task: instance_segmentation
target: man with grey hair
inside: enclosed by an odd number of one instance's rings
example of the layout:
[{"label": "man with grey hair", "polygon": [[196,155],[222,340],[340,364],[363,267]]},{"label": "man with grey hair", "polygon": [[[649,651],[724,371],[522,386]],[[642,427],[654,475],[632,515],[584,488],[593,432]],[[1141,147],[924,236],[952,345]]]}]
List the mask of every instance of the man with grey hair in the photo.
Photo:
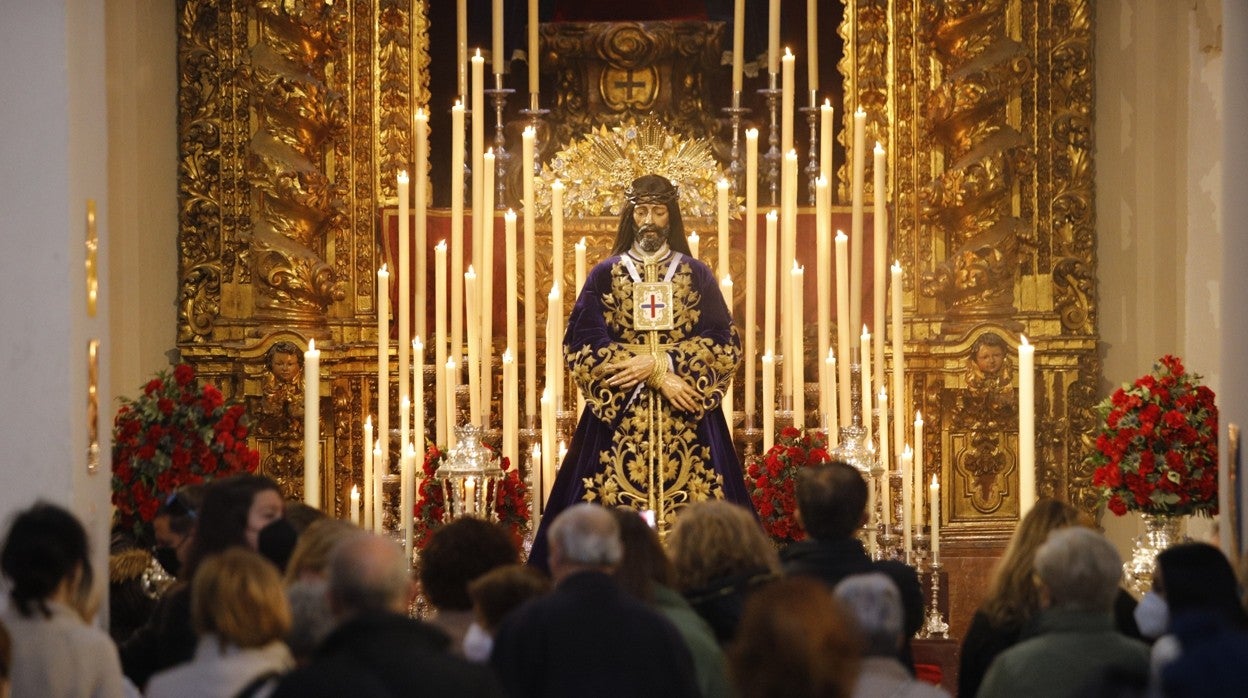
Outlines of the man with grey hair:
[{"label": "man with grey hair", "polygon": [[334,548],[329,563],[328,597],[338,626],[320,644],[309,664],[284,677],[272,696],[326,697],[350,695],[356,697],[405,695],[416,689],[427,695],[502,696],[502,691],[493,675],[485,668],[450,654],[448,637],[438,629],[407,616],[407,606],[414,593],[404,550],[395,541],[379,536],[362,532],[345,537]]},{"label": "man with grey hair", "polygon": [[1113,545],[1100,533],[1078,526],[1055,530],[1035,554],[1034,565],[1043,609],[1036,620],[1033,636],[998,655],[990,667],[979,690],[978,696],[1047,697],[1098,695],[1107,687],[1143,686],[1147,678],[1149,655],[1147,646],[1114,630],[1112,609],[1122,571],[1122,560]]},{"label": "man with grey hair", "polygon": [[610,696],[699,696],[691,655],[675,627],[661,615],[625,592],[610,572],[620,563],[623,551],[617,522],[609,511],[596,504],[581,503],[562,511],[549,528],[549,563],[556,585],[551,593],[528,602],[505,619],[496,634],[491,662],[508,695],[515,697]]},{"label": "man with grey hair", "polygon": [[902,600],[896,584],[883,572],[847,576],[834,588],[834,596],[854,618],[862,638],[862,661],[853,694],[854,698],[869,698],[875,696],[893,696],[899,698],[948,698],[948,693],[942,689],[915,679],[896,656],[904,638]]}]

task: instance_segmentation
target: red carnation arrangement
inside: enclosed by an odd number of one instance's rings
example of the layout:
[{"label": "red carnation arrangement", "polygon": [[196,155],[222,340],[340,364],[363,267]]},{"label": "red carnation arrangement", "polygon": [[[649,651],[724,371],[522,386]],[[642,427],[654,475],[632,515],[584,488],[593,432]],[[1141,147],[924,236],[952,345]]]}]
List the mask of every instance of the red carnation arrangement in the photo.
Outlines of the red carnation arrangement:
[{"label": "red carnation arrangement", "polygon": [[777,544],[782,545],[805,539],[806,533],[794,516],[796,508],[795,482],[799,469],[830,460],[825,433],[818,431],[803,432],[793,427],[785,427],[780,432],[777,442],[760,458],[751,459],[746,465],[746,483],[754,506],[765,531]]},{"label": "red carnation arrangement", "polygon": [[[422,468],[423,473],[414,510],[414,545],[419,550],[424,550],[435,530],[444,524],[445,500],[442,481],[434,476],[447,453],[435,445],[430,445],[426,451]],[[520,548],[529,526],[530,514],[527,498],[527,486],[515,468],[510,467],[510,460],[505,455],[501,460],[500,467],[504,473],[495,490],[494,511],[498,522],[508,533],[516,547]]]},{"label": "red carnation arrangement", "polygon": [[145,385],[142,395],[135,399],[122,398],[113,428],[112,499],[122,524],[131,526],[142,535],[167,497],[179,487],[244,472],[254,472],[259,465],[259,452],[248,447],[249,419],[242,404],[226,405],[222,393],[215,385],[200,382],[196,377],[194,368],[187,364],[179,364],[170,372],[163,371]]},{"label": "red carnation arrangement", "polygon": [[1094,435],[1095,449],[1086,461],[1094,467],[1093,485],[1099,488],[1109,510],[1120,516],[1131,510],[1154,515],[1213,514],[1217,512],[1218,455],[1217,450],[1218,411],[1213,391],[1199,383],[1200,376],[1188,373],[1178,358],[1168,355],[1161,358],[1150,373],[1118,389],[1095,408],[1103,424]]}]

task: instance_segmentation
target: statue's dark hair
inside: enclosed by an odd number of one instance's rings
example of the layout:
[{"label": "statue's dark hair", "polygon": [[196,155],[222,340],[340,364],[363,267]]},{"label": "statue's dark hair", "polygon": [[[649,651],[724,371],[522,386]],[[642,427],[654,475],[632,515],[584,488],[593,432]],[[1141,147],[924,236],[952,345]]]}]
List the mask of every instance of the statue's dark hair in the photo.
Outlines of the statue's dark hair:
[{"label": "statue's dark hair", "polygon": [[678,203],[678,188],[663,176],[650,174],[635,179],[625,192],[627,202],[622,211],[612,255],[623,254],[632,248],[637,230],[633,216],[636,205],[643,203],[662,203],[666,205],[669,213],[668,245],[670,249],[691,256],[691,251],[685,236],[683,223]]}]

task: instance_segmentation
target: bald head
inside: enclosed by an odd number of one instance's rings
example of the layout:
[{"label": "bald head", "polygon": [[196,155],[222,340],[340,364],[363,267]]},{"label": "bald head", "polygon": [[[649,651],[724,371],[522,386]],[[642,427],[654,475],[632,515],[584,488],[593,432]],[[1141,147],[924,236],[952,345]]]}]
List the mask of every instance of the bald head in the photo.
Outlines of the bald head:
[{"label": "bald head", "polygon": [[341,616],[367,612],[405,612],[410,586],[410,577],[404,551],[395,541],[372,534],[360,533],[342,540],[334,549],[329,564],[329,596],[336,614]]}]

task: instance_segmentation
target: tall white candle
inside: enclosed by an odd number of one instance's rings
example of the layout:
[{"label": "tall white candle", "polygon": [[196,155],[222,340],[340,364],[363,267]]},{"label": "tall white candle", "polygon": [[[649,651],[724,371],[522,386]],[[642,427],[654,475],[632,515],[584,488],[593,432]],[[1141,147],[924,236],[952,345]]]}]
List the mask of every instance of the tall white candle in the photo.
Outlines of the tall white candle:
[{"label": "tall white candle", "polygon": [[[536,108],[536,97],[540,91],[540,56],[538,0],[528,0],[527,15],[527,40],[528,48],[527,52],[528,70],[528,90],[531,96],[531,104]],[[533,525],[536,526],[536,518],[533,518]]]},{"label": "tall white candle", "polygon": [[862,323],[862,315],[861,300],[863,281],[864,224],[865,114],[861,108],[854,113],[853,125],[852,170],[851,243],[850,309],[851,327],[858,328]]},{"label": "tall white candle", "polygon": [[757,352],[757,306],[758,300],[757,203],[758,131],[756,127],[745,131],[745,208],[746,284],[744,322],[745,347],[744,362],[744,411],[749,421],[756,417],[755,388],[755,372]]},{"label": "tall white candle", "polygon": [[384,471],[379,465],[383,459],[383,450],[380,439],[373,441],[372,459],[374,466],[371,484],[374,502],[373,513],[372,530],[379,532],[384,531]]},{"label": "tall white candle", "polygon": [[829,443],[833,446],[839,445],[839,431],[840,423],[838,415],[838,401],[836,387],[837,361],[833,350],[829,348],[826,355],[824,371],[824,382],[821,392],[821,408]]},{"label": "tall white candle", "polygon": [[745,0],[735,0],[734,5],[733,28],[732,63],[732,88],[734,94],[738,94],[742,91],[743,81],[744,46],[744,27],[745,23],[744,12]]},{"label": "tall white candle", "polygon": [[320,351],[316,349],[314,339],[309,339],[308,348],[304,355],[304,503],[317,509],[322,507],[321,495],[320,448],[319,430],[320,426],[319,412],[320,372]]},{"label": "tall white candle", "polygon": [[1019,483],[1020,519],[1030,511],[1036,500],[1035,455],[1035,385],[1034,346],[1029,344],[1023,335],[1018,349],[1019,369]]},{"label": "tall white candle", "polygon": [[904,435],[905,402],[904,395],[904,340],[902,299],[903,301],[903,291],[902,270],[899,261],[894,263],[890,269],[891,281],[892,321],[892,343],[893,365],[892,379],[894,442],[898,447],[905,442]]},{"label": "tall white candle", "polygon": [[851,336],[849,284],[850,286],[848,251],[848,238],[843,231],[838,231],[835,238],[837,306],[837,352],[839,356],[838,377],[838,393],[840,425],[844,427],[852,423],[851,370]]},{"label": "tall white candle", "polygon": [[579,297],[586,280],[587,274],[587,247],[585,239],[582,237],[574,246],[575,272],[575,298]]},{"label": "tall white candle", "polygon": [[[551,205],[552,255],[551,259],[552,269],[552,280],[558,283],[561,289],[565,287],[564,242],[564,215],[563,198],[566,186],[559,180],[555,180],[551,185]],[[560,306],[557,311],[562,316],[564,310]]]},{"label": "tall white candle", "polygon": [[[821,358],[829,356],[830,352],[832,289],[832,274],[833,258],[830,219],[827,195],[828,181],[820,177],[816,182],[816,291],[817,295],[816,314],[816,356]],[[819,365],[820,405],[820,418],[826,420],[829,414],[828,401],[831,397],[827,390],[831,379],[826,373],[829,365],[826,361]]]},{"label": "tall white candle", "polygon": [[[733,400],[734,378],[729,383],[725,390],[722,400],[723,413],[728,424],[730,434],[733,427],[733,412],[734,404]],[[733,283],[730,275],[726,274],[722,276],[720,284],[721,294],[724,298],[727,305],[730,316],[734,314],[733,303],[734,294]]]},{"label": "tall white candle", "polygon": [[[445,411],[447,416],[447,430],[446,443],[448,449],[454,446],[457,441],[455,430],[458,417],[456,406],[456,399],[455,390],[447,390]],[[448,386],[453,388],[458,379],[458,365],[453,357],[449,357],[444,366]]]},{"label": "tall white candle", "polygon": [[558,282],[554,282],[548,295],[548,301],[545,374],[548,388],[550,389],[553,408],[556,412],[562,407],[560,386],[562,379],[562,336],[559,331],[561,315],[559,311],[562,301],[562,296]]},{"label": "tall white candle", "polygon": [[[766,243],[764,281],[764,353],[774,358],[776,351],[777,317],[778,311],[777,285],[778,263],[778,212],[773,209],[766,214]],[[776,395],[765,396],[763,400],[774,400]]]},{"label": "tall white candle", "polygon": [[[402,424],[406,424],[410,426],[410,422],[412,409],[411,396],[400,398],[399,417],[401,423],[401,432],[406,430],[410,439],[410,429],[403,429]],[[410,441],[401,441],[401,449],[411,447]]]},{"label": "tall white candle", "polygon": [[940,546],[940,488],[937,476],[933,474],[929,488],[930,498],[929,504],[931,520],[930,524],[931,534],[931,545],[932,559],[933,563],[939,562]]},{"label": "tall white candle", "polygon": [[818,41],[818,12],[817,8],[818,0],[807,0],[807,14],[806,18],[807,28],[807,43],[806,48],[808,67],[808,88],[813,99],[819,88]]},{"label": "tall white candle", "polygon": [[417,310],[415,321],[414,334],[424,337],[428,337],[426,310],[428,306],[427,288],[428,272],[427,246],[428,176],[428,114],[421,108],[416,111],[414,119],[414,137],[416,145],[415,184],[414,200],[415,198],[414,247],[416,255],[414,269],[414,306]]},{"label": "tall white candle", "polygon": [[[483,210],[484,154],[485,146],[484,131],[487,109],[484,94],[484,60],[478,48],[471,60],[472,77],[471,126],[471,249],[472,255],[470,265],[478,269],[482,269],[483,229],[485,218]],[[455,274],[463,273],[462,267],[455,269]]]},{"label": "tall white candle", "polygon": [[[517,243],[517,217],[514,211],[509,209],[504,215],[505,231],[505,280],[506,336],[507,348],[513,352],[513,361],[517,358],[516,354],[519,346],[519,318],[518,301],[519,297]],[[519,395],[514,396],[518,399]]]},{"label": "tall white candle", "polygon": [[923,507],[924,499],[922,489],[925,480],[923,451],[923,429],[924,423],[920,412],[916,409],[914,423],[914,495],[913,499],[915,508],[914,515],[914,524],[919,531],[924,524]]},{"label": "tall white candle", "polygon": [[794,110],[795,88],[795,58],[787,47],[781,60],[782,91],[781,96],[781,153],[785,154],[791,151],[794,145]]},{"label": "tall white candle", "polygon": [[425,450],[425,410],[424,399],[425,395],[424,384],[424,347],[421,339],[418,335],[412,342],[413,356],[413,362],[416,369],[413,393],[413,405],[414,411],[412,437],[413,449],[416,455],[415,467],[416,471],[415,479],[420,480],[423,474],[423,465]]},{"label": "tall white candle", "polygon": [[401,519],[407,565],[412,565],[413,553],[414,514],[413,510],[414,474],[416,459],[416,453],[411,443],[405,445],[400,461],[400,505],[399,512]]},{"label": "tall white candle", "polygon": [[478,337],[480,369],[480,398],[482,415],[480,424],[484,428],[491,424],[492,401],[491,397],[494,332],[494,247],[495,243],[494,214],[494,176],[495,158],[492,148],[485,153],[484,164],[482,218],[482,240],[481,265],[478,269],[479,319],[480,328]]},{"label": "tall white candle", "polygon": [[503,432],[502,455],[519,465],[519,459],[518,380],[517,369],[511,348],[507,346],[502,355],[503,390],[502,415],[502,426]]},{"label": "tall white candle", "polygon": [[887,300],[886,296],[887,282],[886,260],[888,247],[885,174],[886,170],[884,147],[877,142],[874,151],[873,270],[873,343],[875,379],[877,385],[883,386],[886,381],[886,367],[884,361],[884,354]]},{"label": "tall white candle", "polygon": [[700,238],[696,230],[691,230],[687,237],[687,241],[690,248],[691,256],[696,259],[700,259]]},{"label": "tall white candle", "polygon": [[792,321],[790,325],[789,347],[786,353],[791,357],[788,364],[791,378],[793,425],[800,430],[805,430],[804,379],[804,342],[803,333],[804,269],[794,260],[790,275],[790,294],[792,301]]},{"label": "tall white candle", "polygon": [[384,475],[388,471],[389,417],[389,395],[390,379],[388,349],[389,351],[389,281],[390,277],[386,264],[377,271],[377,296],[378,316],[377,320],[378,342],[378,408],[377,437],[382,445],[381,458],[375,462],[375,468]]},{"label": "tall white candle", "polygon": [[522,133],[522,186],[524,226],[524,262],[525,334],[524,357],[525,369],[525,417],[534,420],[538,417],[537,407],[537,311],[536,262],[537,257],[535,227],[536,223],[534,174],[536,129],[529,125]]},{"label": "tall white candle", "polygon": [[467,43],[468,25],[466,5],[468,0],[457,0],[456,46],[457,50],[457,80],[458,94],[461,98],[467,96],[467,88],[468,50]]},{"label": "tall white candle", "polygon": [[[796,151],[790,150],[785,152],[782,165],[782,203],[780,227],[781,238],[780,259],[780,272],[783,273],[794,264],[796,256],[798,167]],[[784,310],[781,327],[784,338],[784,344],[787,348],[792,345],[792,335],[800,330],[801,320],[795,313],[796,307],[790,284],[783,284],[781,296],[781,305]],[[792,398],[797,387],[792,378],[794,372],[790,369],[783,372],[782,395]],[[786,365],[792,367],[793,357],[786,356]],[[786,347],[785,354],[792,354]]]},{"label": "tall white candle", "polygon": [[373,448],[374,440],[371,415],[366,418],[364,426],[364,462],[362,470],[363,474],[364,498],[363,525],[367,530],[372,530],[374,521],[374,497],[375,493],[374,480],[374,452]]},{"label": "tall white candle", "polygon": [[722,177],[717,184],[717,231],[718,237],[717,242],[718,246],[717,255],[718,262],[717,273],[720,277],[730,274],[729,261],[730,246],[729,235],[729,181]]},{"label": "tall white candle", "polygon": [[447,310],[446,304],[448,287],[447,250],[446,241],[440,241],[435,248],[435,329],[434,353],[435,369],[435,438],[437,444],[446,444],[449,430],[448,425],[450,417],[446,410],[448,392],[453,390],[453,384],[449,383],[444,369],[448,356]]},{"label": "tall white candle", "polygon": [[449,356],[459,359],[463,341],[463,296],[462,275],[465,270],[464,261],[464,149],[464,107],[458,103],[452,110],[452,133],[451,178],[450,184],[452,209],[451,218],[450,263],[448,280],[450,285],[450,343],[448,348]]},{"label": "tall white candle", "polygon": [[883,492],[884,524],[886,528],[891,525],[891,502],[890,489],[892,466],[889,456],[890,448],[888,429],[888,401],[886,388],[880,387],[877,396],[879,420],[878,438],[879,446],[877,453],[878,460],[884,470]]},{"label": "tall white candle", "polygon": [[913,451],[907,443],[900,456],[902,479],[901,485],[902,507],[902,522],[903,548],[908,562],[913,550],[912,531],[912,505],[913,489],[912,485],[913,475]]},{"label": "tall white candle", "polygon": [[552,386],[547,383],[541,397],[541,427],[543,438],[543,452],[545,456],[542,463],[542,502],[549,502],[551,488],[554,481],[557,463],[556,458],[557,425]]},{"label": "tall white candle", "polygon": [[872,422],[873,406],[872,379],[870,345],[871,336],[866,326],[863,325],[859,354],[860,358],[861,414],[866,441],[869,443],[873,441],[873,426]]},{"label": "tall white candle", "polygon": [[538,443],[534,443],[531,448],[529,465],[531,502],[532,509],[531,516],[532,525],[535,531],[540,521],[540,513],[543,508],[541,473],[542,467],[542,446]]},{"label": "tall white candle", "polygon": [[361,501],[358,486],[353,485],[350,494],[350,519],[351,523],[358,526],[360,523],[360,509]]},{"label": "tall white candle", "polygon": [[825,100],[820,107],[820,177],[829,183],[828,198],[828,205],[831,206],[832,194],[835,190],[834,179],[833,155],[834,133],[833,108],[829,100]]},{"label": "tall white candle", "polygon": [[[398,252],[399,262],[398,285],[398,340],[397,344],[398,366],[398,394],[401,405],[404,400],[410,400],[409,384],[410,372],[409,339],[411,335],[410,327],[412,276],[410,257],[409,194],[409,177],[405,171],[401,171],[397,178],[397,186],[399,197],[399,231]],[[406,444],[410,437],[410,419],[400,419],[400,444]]]},{"label": "tall white candle", "polygon": [[469,406],[470,424],[482,427],[479,333],[480,329],[480,298],[478,280],[474,268],[471,264],[464,276],[468,333],[467,350],[467,369],[469,389]]},{"label": "tall white candle", "polygon": [[504,27],[503,0],[492,0],[492,41],[491,46],[492,72],[496,75],[502,75],[505,71],[506,61],[504,41]]},{"label": "tall white candle", "polygon": [[765,454],[775,442],[775,365],[773,355],[768,351],[761,357],[762,371],[762,416],[763,436],[762,449]]},{"label": "tall white candle", "polygon": [[780,7],[780,0],[769,0],[768,45],[768,72],[772,75],[778,75],[779,69],[780,53],[779,49],[780,39],[780,22],[781,18]]}]

